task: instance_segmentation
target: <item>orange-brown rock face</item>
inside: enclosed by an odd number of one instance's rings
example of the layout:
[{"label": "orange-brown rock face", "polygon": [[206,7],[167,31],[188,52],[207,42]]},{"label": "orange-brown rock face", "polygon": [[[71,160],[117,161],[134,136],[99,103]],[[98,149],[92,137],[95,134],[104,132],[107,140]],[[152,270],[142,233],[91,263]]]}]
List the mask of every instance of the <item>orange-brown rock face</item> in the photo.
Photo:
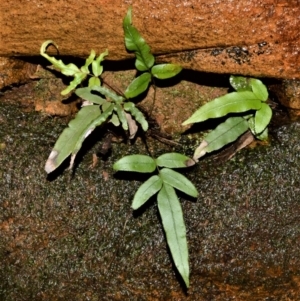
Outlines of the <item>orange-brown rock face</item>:
[{"label": "orange-brown rock face", "polygon": [[0,56],[27,56],[38,55],[41,43],[48,39],[53,39],[60,46],[60,55],[87,56],[92,48],[99,52],[104,51],[107,47],[110,53],[109,58],[113,60],[119,60],[131,57],[124,48],[122,22],[124,16],[128,8],[132,4],[134,25],[138,28],[151,47],[153,52],[159,56],[158,61],[166,60],[180,63],[186,68],[210,72],[250,75],[259,77],[263,76],[290,79],[300,79],[300,35],[299,31],[300,11],[300,4],[298,0],[234,0],[230,1],[208,0],[195,0],[191,1],[173,0],[154,0],[150,1],[140,0],[133,1],[123,0],[70,1],[41,0],[29,1],[5,1],[1,0],[0,36],[1,40],[0,49]]}]

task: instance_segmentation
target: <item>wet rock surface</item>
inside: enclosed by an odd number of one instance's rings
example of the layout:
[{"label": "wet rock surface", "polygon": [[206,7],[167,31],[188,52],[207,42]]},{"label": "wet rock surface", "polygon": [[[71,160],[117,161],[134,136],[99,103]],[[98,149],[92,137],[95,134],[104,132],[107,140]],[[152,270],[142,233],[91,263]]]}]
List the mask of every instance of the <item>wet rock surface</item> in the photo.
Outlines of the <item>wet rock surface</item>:
[{"label": "wet rock surface", "polygon": [[[135,144],[114,143],[111,155],[104,159],[99,158],[97,165],[91,168],[93,153],[97,153],[102,141],[92,145],[92,140],[102,135],[96,133],[86,144],[73,176],[65,170],[67,164],[56,173],[47,177],[43,169],[46,160],[56,139],[67,123],[66,119],[31,112],[27,113],[15,105],[1,103],[0,111],[0,300],[204,300],[297,300],[300,293],[299,283],[300,277],[300,226],[299,219],[300,123],[272,128],[270,144],[249,148],[238,153],[233,160],[221,164],[212,158],[207,158],[186,174],[195,184],[200,193],[197,201],[181,197],[187,229],[191,269],[190,288],[187,293],[183,288],[172,266],[154,199],[142,212],[133,213],[130,206],[133,195],[140,184],[141,176],[114,174],[112,164],[122,156],[132,153],[145,153],[145,148],[138,138]],[[174,150],[187,152],[191,154],[193,143],[186,135]],[[155,155],[171,150],[153,140],[150,145]]]}]

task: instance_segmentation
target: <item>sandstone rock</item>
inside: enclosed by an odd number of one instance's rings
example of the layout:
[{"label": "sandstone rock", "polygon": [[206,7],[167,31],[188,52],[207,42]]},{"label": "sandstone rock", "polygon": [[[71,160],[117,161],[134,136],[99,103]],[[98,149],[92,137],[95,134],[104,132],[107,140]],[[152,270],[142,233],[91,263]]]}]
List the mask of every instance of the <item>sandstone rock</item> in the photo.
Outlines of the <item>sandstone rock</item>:
[{"label": "sandstone rock", "polygon": [[282,92],[286,98],[282,97],[282,104],[288,107],[288,108],[300,110],[300,82],[298,81],[288,80],[284,80],[282,86],[281,94]]},{"label": "sandstone rock", "polygon": [[[34,67],[35,72],[27,74],[29,76],[23,81],[30,81],[18,87],[12,87],[11,89],[7,89],[3,94],[1,98],[1,102],[6,103],[18,104],[26,111],[31,111],[33,110],[41,112],[48,115],[63,116],[68,116],[78,111],[77,102],[73,97],[63,96],[59,93],[66,87],[66,85],[61,78],[57,78],[54,74],[38,65],[30,65],[31,69]],[[26,66],[27,63],[22,63]],[[19,73],[14,70],[14,72]]]},{"label": "sandstone rock", "polygon": [[300,79],[300,60],[299,56],[300,44],[299,22],[300,10],[299,0],[241,0],[223,1],[215,0],[169,1],[155,0],[149,1],[139,0],[135,1],[117,0],[113,2],[101,0],[95,2],[85,1],[58,1],[52,0],[22,1],[2,0],[1,5],[0,33],[1,39],[0,56],[25,56],[39,55],[40,44],[47,39],[53,39],[60,47],[61,55],[82,56],[87,56],[91,48],[101,52],[108,48],[110,52],[109,58],[113,60],[119,60],[131,57],[124,49],[122,20],[128,8],[132,3],[133,9],[133,22],[148,42],[155,54],[161,56],[160,60],[169,60],[180,63],[186,68],[202,71],[211,72],[249,75],[259,77],[270,77],[296,79]]},{"label": "sandstone rock", "polygon": [[21,84],[29,81],[32,75],[35,71],[36,69],[36,65],[30,64],[18,59],[4,57],[0,57],[0,89],[4,88],[2,87],[7,87],[13,84]]},{"label": "sandstone rock", "polygon": [[293,119],[298,119],[299,121],[300,113],[300,81],[294,80],[284,80],[279,84],[270,86],[270,90],[276,95],[280,103],[288,109],[290,117]]}]

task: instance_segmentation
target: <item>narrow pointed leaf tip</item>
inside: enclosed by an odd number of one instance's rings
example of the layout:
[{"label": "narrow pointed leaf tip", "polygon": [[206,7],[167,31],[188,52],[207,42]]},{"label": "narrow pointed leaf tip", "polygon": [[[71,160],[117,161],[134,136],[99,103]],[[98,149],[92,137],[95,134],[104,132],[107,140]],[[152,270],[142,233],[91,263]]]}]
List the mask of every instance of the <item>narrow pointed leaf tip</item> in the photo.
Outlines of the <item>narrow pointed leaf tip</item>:
[{"label": "narrow pointed leaf tip", "polygon": [[130,6],[127,11],[126,15],[123,21],[123,26],[126,26],[131,25],[132,21],[132,7]]},{"label": "narrow pointed leaf tip", "polygon": [[169,185],[164,183],[162,188],[158,194],[158,207],[166,237],[169,248],[175,265],[182,278],[184,281],[187,288],[189,287],[189,269],[188,250],[185,225],[181,206],[175,191],[173,187]]}]

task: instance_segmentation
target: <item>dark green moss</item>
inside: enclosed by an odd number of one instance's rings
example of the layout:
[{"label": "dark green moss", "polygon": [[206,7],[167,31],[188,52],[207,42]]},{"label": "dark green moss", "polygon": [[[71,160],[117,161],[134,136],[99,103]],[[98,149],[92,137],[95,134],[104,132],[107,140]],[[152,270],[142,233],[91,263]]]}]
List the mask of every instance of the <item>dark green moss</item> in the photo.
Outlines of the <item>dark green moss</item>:
[{"label": "dark green moss", "polygon": [[[24,113],[19,107],[0,104],[0,188],[0,300],[138,300],[289,300],[295,300],[299,293],[300,227],[299,179],[300,159],[300,125],[296,123],[276,129],[276,137],[269,145],[241,151],[234,159],[222,165],[212,159],[204,160],[189,173],[185,173],[196,185],[200,193],[198,200],[187,200],[183,195],[182,202],[187,228],[190,253],[191,277],[191,287],[186,295],[173,269],[154,201],[137,214],[133,214],[130,205],[133,196],[140,183],[140,176],[116,174],[112,171],[112,164],[123,155],[140,152],[145,153],[145,147],[138,139],[134,145],[118,143],[113,145],[112,155],[105,160],[100,159],[95,168],[91,169],[92,155],[101,143],[87,144],[73,176],[62,168],[58,174],[48,177],[43,170],[45,162],[59,134],[68,122],[64,119],[54,118],[34,113]],[[163,146],[156,143],[149,146],[160,154],[163,150]]]}]

